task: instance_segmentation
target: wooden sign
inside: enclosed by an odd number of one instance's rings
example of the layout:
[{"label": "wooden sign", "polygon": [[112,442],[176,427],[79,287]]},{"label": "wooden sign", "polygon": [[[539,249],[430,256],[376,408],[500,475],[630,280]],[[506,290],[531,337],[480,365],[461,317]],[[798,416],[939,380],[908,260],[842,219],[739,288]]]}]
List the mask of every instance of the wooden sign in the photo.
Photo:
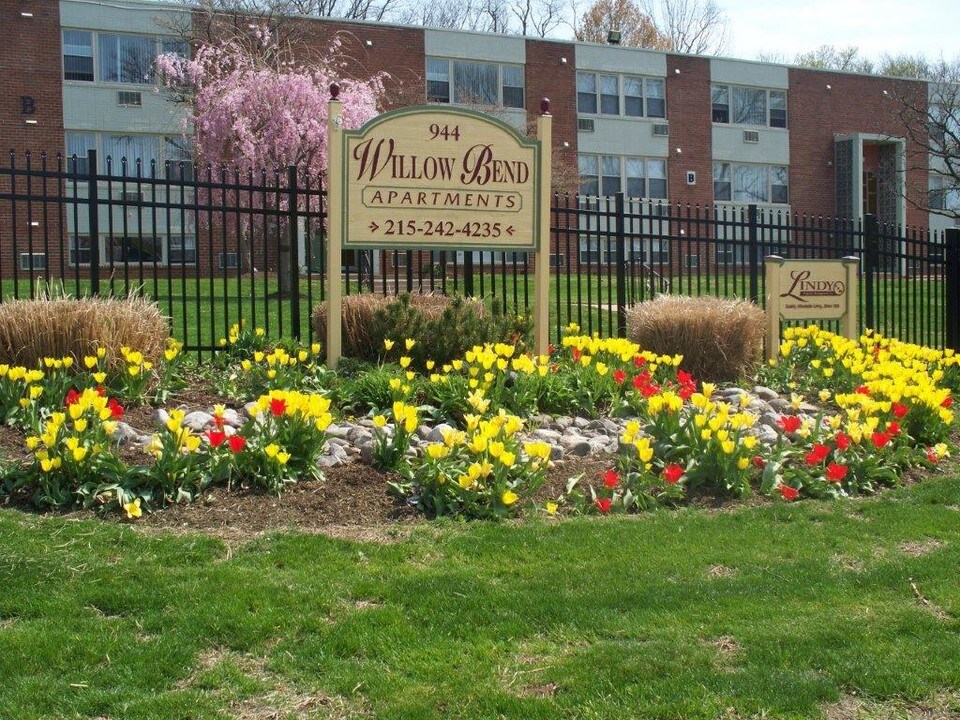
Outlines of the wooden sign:
[{"label": "wooden sign", "polygon": [[540,143],[521,137],[515,129],[496,118],[466,109],[430,106],[399,109],[377,117],[356,131],[344,131],[343,173],[343,248],[376,248],[488,250],[535,250],[538,233],[540,193]]},{"label": "wooden sign", "polygon": [[858,334],[857,309],[857,275],[859,259],[855,257],[847,257],[837,260],[811,260],[803,259],[789,260],[776,256],[765,257],[768,325],[766,355],[768,359],[776,358],[779,346],[781,321],[808,321],[841,320],[841,334],[855,340]]},{"label": "wooden sign", "polygon": [[327,364],[335,368],[341,353],[341,249],[393,248],[412,249],[535,251],[534,343],[536,352],[544,355],[548,350],[551,132],[550,100],[541,100],[536,140],[527,139],[500,119],[471,110],[431,105],[405,108],[382,114],[355,131],[343,131],[339,87],[333,84],[328,118],[327,315]]}]

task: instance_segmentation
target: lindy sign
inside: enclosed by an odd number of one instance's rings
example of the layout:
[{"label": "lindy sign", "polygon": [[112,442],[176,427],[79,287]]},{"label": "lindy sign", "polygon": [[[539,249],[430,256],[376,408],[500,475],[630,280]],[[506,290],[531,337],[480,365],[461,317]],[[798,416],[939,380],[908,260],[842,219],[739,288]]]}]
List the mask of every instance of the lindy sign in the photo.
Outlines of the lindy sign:
[{"label": "lindy sign", "polygon": [[837,260],[787,260],[777,256],[765,257],[767,295],[767,322],[766,355],[768,359],[776,358],[779,345],[781,321],[832,320],[841,320],[841,334],[849,338],[855,338],[858,332],[857,311],[857,273],[859,260],[855,257],[847,257]]},{"label": "lindy sign", "polygon": [[411,248],[535,250],[540,220],[540,144],[523,138],[510,126],[497,119],[468,110],[429,106],[403,109],[384,114],[356,131],[344,131],[343,201],[343,248],[399,247]]}]

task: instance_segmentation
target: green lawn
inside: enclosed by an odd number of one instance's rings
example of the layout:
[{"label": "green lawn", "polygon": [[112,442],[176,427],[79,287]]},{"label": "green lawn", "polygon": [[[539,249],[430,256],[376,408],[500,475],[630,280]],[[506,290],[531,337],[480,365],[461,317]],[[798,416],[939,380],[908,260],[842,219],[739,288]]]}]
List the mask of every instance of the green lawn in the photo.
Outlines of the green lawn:
[{"label": "green lawn", "polygon": [[[171,317],[174,336],[186,341],[189,347],[212,346],[242,317],[251,325],[265,327],[271,337],[292,336],[291,301],[279,297],[276,276],[236,277],[154,279],[149,268],[145,268],[143,279],[135,272],[101,279],[101,292],[120,294],[136,290],[156,300],[163,312]],[[871,326],[904,340],[941,347],[944,341],[943,285],[940,279],[896,278],[876,281],[874,323],[861,316],[863,327]],[[561,328],[573,320],[587,332],[608,336],[617,334],[617,278],[605,267],[593,266],[579,274],[552,274],[550,289],[551,338],[556,342]],[[676,294],[749,297],[749,280],[744,274],[696,274],[688,270],[664,279],[647,274],[628,279],[625,291],[628,304],[651,298],[651,290]],[[521,313],[534,302],[534,279],[523,275],[523,266],[508,266],[505,273],[479,272],[475,275],[474,292],[491,304],[495,296],[511,312]],[[323,282],[315,279],[300,278],[301,336],[308,339],[310,308],[323,297]],[[448,275],[445,286],[441,275],[413,277],[414,291],[464,292],[463,281]],[[385,285],[383,277],[376,280],[375,293],[393,292],[397,286],[407,289],[405,269],[398,269],[396,277],[389,271]],[[1,284],[3,298],[30,297],[31,285],[23,279],[15,285],[10,279]],[[89,281],[68,279],[63,290],[72,295],[89,294]],[[348,290],[357,292],[354,274]],[[861,314],[866,311],[861,288]]]},{"label": "green lawn", "polygon": [[532,519],[516,524],[416,524],[409,536],[388,544],[361,543],[290,533],[262,537],[230,550],[214,538],[0,510],[0,718],[34,718],[201,719],[247,717],[510,718],[819,718],[823,705],[842,701],[877,710],[871,717],[907,717],[907,710],[934,703],[950,718],[960,714],[960,479],[943,477],[867,500],[749,505],[722,511],[687,509],[628,518]]}]

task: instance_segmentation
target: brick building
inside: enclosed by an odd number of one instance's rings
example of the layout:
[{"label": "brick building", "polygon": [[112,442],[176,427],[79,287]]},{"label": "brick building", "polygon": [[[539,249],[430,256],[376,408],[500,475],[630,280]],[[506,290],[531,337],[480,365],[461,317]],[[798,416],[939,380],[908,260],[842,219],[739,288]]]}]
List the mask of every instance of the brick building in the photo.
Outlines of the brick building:
[{"label": "brick building", "polygon": [[[948,221],[919,210],[906,196],[936,190],[928,159],[908,140],[891,98],[907,92],[923,104],[931,91],[926,82],[822,71],[732,59],[688,56],[613,46],[302,17],[295,21],[306,44],[321,48],[336,33],[345,39],[344,53],[357,77],[387,70],[393,102],[484,103],[517,127],[525,127],[545,96],[552,100],[555,157],[579,183],[581,196],[606,196],[622,191],[628,198],[734,209],[751,203],[777,212],[857,218],[871,212],[890,224],[943,228]],[[86,151],[97,150],[101,174],[107,172],[106,158],[135,157],[163,169],[168,161],[189,161],[191,151],[181,136],[181,110],[153,91],[150,62],[159,51],[187,51],[170,30],[197,21],[181,6],[136,0],[116,0],[108,4],[69,0],[8,0],[0,11],[6,38],[0,49],[0,143],[24,163],[23,152],[37,153],[78,155],[78,174],[86,173]],[[95,239],[83,214],[56,212],[42,220],[18,207],[16,222],[5,204],[0,211],[0,243],[7,246],[17,232],[18,266],[41,265],[50,272],[85,267],[93,251],[110,264],[135,260],[192,268],[226,268],[242,262],[238,254],[216,243],[199,242],[195,218],[186,213],[131,219],[121,206],[102,210]],[[4,250],[0,274],[9,275],[10,256]],[[650,247],[650,259],[667,254],[668,248]],[[67,237],[61,262],[61,235]]]}]

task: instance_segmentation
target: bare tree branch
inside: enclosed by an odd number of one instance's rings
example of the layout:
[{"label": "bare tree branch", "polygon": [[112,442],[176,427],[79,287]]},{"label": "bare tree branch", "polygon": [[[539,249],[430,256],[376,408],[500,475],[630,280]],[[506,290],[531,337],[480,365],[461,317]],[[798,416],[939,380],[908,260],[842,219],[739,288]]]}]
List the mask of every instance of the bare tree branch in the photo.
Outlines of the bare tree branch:
[{"label": "bare tree branch", "polygon": [[653,22],[658,31],[670,40],[670,49],[679,52],[693,54],[722,54],[727,48],[729,41],[729,22],[723,11],[714,0],[642,0],[641,9]]}]

